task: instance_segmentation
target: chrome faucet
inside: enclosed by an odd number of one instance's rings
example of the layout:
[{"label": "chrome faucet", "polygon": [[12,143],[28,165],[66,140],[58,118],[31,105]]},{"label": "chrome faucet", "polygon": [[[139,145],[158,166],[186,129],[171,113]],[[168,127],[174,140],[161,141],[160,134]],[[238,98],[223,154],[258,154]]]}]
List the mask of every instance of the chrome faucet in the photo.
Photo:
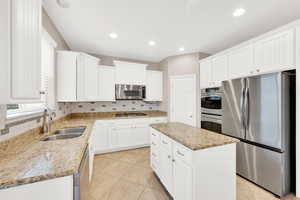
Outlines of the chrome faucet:
[{"label": "chrome faucet", "polygon": [[42,134],[49,134],[51,130],[51,124],[52,124],[55,117],[56,117],[56,113],[52,110],[50,108],[46,107],[44,110],[43,118],[42,129]]}]

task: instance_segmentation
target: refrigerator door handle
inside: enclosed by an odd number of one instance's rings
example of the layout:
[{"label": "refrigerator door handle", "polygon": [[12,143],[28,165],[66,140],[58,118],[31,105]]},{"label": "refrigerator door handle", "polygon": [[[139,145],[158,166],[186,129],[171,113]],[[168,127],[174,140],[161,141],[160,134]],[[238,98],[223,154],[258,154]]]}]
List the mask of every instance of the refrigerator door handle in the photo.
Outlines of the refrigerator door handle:
[{"label": "refrigerator door handle", "polygon": [[240,103],[241,119],[241,126],[243,130],[245,127],[245,114],[244,116],[245,110],[245,104],[244,106],[245,100],[245,94],[244,79],[242,79],[243,84],[241,85],[243,85],[241,93]]},{"label": "refrigerator door handle", "polygon": [[247,84],[245,91],[244,109],[245,115],[245,119],[244,117],[245,123],[245,127],[247,131],[249,129],[249,125],[250,121],[249,122],[250,114],[250,107],[249,102],[250,98],[249,91],[249,79],[246,79],[246,86]]}]

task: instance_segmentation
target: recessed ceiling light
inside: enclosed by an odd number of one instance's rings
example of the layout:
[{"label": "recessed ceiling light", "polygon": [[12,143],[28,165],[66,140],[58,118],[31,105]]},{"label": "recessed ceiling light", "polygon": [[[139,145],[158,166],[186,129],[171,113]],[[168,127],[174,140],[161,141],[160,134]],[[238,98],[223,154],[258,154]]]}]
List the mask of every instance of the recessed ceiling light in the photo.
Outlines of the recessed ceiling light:
[{"label": "recessed ceiling light", "polygon": [[185,51],[185,48],[184,47],[180,47],[179,50],[181,52]]},{"label": "recessed ceiling light", "polygon": [[117,34],[113,32],[114,33],[110,33],[109,36],[113,39],[115,39],[119,36]]},{"label": "recessed ceiling light", "polygon": [[154,41],[150,41],[147,43],[151,46],[155,46],[156,44],[156,42]]},{"label": "recessed ceiling light", "polygon": [[242,8],[238,8],[240,9],[236,9],[233,13],[234,18],[235,17],[239,17],[245,14],[246,10]]}]

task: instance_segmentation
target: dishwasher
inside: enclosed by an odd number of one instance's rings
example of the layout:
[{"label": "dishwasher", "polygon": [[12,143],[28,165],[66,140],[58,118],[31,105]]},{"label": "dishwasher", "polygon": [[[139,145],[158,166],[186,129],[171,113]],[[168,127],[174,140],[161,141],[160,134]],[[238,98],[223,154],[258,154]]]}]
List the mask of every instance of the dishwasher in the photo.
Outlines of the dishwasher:
[{"label": "dishwasher", "polygon": [[73,199],[76,200],[88,200],[89,198],[89,150],[88,145],[87,148],[85,150],[78,172],[74,174],[74,195]]}]

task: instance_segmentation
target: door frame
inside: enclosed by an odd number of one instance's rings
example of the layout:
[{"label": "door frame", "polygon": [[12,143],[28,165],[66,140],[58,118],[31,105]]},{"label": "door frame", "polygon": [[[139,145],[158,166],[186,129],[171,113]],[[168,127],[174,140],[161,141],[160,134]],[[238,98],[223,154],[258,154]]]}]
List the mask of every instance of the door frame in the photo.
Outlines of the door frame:
[{"label": "door frame", "polygon": [[193,79],[194,84],[195,86],[194,95],[195,97],[194,102],[195,108],[193,112],[194,119],[193,126],[196,127],[197,125],[197,91],[196,93],[197,87],[197,78],[196,74],[187,74],[183,75],[178,75],[170,76],[169,79],[170,88],[169,92],[170,102],[169,106],[169,110],[170,116],[169,114],[170,122],[172,122],[174,118],[173,113],[174,115],[173,108],[173,91],[172,82],[179,79]]}]

